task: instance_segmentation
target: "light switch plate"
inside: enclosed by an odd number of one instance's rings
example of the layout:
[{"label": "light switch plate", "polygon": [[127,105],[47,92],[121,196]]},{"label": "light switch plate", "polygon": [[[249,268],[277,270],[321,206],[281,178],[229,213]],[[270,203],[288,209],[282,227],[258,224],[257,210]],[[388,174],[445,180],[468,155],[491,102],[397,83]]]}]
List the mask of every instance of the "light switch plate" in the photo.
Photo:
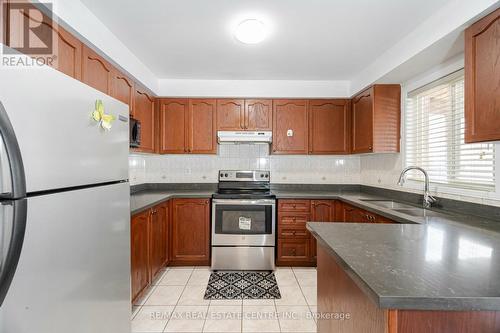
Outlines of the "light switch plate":
[{"label": "light switch plate", "polygon": [[288,129],[287,131],[287,135],[288,137],[292,137],[293,135],[293,130],[292,129]]}]

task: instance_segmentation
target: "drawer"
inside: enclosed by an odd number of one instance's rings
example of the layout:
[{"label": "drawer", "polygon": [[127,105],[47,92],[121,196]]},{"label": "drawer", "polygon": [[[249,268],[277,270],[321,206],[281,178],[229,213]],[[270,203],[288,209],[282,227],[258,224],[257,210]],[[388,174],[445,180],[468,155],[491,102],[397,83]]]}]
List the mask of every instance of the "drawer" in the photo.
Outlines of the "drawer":
[{"label": "drawer", "polygon": [[279,213],[278,216],[278,226],[288,226],[306,228],[306,224],[310,219],[310,215],[308,214],[292,213],[285,212],[287,213]]},{"label": "drawer", "polygon": [[278,210],[281,211],[300,212],[309,213],[310,211],[310,200],[278,200]]},{"label": "drawer", "polygon": [[299,227],[295,227],[283,226],[281,224],[278,228],[278,238],[302,239],[306,239],[310,238],[310,234],[305,228]]},{"label": "drawer", "polygon": [[309,239],[301,239],[297,240],[293,239],[278,239],[278,261],[309,261],[310,257],[310,246]]}]

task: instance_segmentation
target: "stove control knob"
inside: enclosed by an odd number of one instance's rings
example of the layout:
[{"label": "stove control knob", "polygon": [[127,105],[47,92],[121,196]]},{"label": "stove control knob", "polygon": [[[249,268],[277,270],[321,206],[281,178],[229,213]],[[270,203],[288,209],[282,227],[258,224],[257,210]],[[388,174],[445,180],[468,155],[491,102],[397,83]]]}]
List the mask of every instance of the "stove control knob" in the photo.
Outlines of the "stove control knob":
[{"label": "stove control knob", "polygon": [[222,173],[221,172],[220,177],[224,177],[224,174]]},{"label": "stove control knob", "polygon": [[266,173],[265,178],[269,178],[269,175],[267,174]]},{"label": "stove control knob", "polygon": [[263,178],[264,176],[264,174],[260,174],[260,177]]},{"label": "stove control knob", "polygon": [[228,177],[228,173],[225,173],[225,177]]}]

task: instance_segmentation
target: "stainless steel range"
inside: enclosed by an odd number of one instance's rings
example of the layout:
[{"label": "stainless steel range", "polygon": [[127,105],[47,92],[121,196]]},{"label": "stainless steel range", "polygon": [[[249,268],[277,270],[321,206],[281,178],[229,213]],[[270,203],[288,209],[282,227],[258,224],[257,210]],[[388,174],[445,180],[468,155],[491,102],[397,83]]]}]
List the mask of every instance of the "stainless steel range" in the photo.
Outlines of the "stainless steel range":
[{"label": "stainless steel range", "polygon": [[275,197],[270,191],[270,171],[235,171],[221,170],[219,174],[218,192],[213,195],[212,206],[212,269],[217,270],[274,270],[276,215],[275,211],[276,201]]}]

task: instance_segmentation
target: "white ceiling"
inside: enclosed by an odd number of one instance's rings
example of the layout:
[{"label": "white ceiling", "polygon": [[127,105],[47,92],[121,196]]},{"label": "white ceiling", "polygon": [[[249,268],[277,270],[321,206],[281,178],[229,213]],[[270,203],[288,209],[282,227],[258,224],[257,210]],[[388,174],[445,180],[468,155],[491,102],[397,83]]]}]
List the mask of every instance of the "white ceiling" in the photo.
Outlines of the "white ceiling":
[{"label": "white ceiling", "polygon": [[[259,80],[350,80],[382,54],[413,30],[434,12],[451,0],[176,0],[105,0],[81,0],[158,78],[180,79]],[[271,28],[270,36],[262,43],[257,45],[244,45],[234,39],[232,32],[235,25],[245,18],[258,18]]]}]

